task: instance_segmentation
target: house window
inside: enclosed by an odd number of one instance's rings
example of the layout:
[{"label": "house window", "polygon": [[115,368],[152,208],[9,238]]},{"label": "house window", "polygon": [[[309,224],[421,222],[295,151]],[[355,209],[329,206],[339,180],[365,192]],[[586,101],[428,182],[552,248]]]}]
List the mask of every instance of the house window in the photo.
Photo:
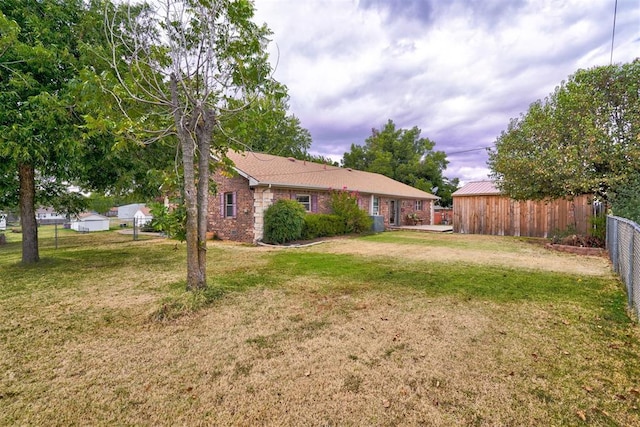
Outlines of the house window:
[{"label": "house window", "polygon": [[296,200],[303,205],[303,206],[307,212],[311,212],[311,196],[309,195],[296,195]]},{"label": "house window", "polygon": [[415,207],[415,211],[422,211],[423,209],[423,201],[421,200],[416,200]]},{"label": "house window", "polygon": [[379,215],[379,198],[375,196],[372,196],[372,215]]},{"label": "house window", "polygon": [[237,210],[236,203],[236,192],[228,192],[221,195],[221,213],[222,217],[229,218],[235,218]]}]

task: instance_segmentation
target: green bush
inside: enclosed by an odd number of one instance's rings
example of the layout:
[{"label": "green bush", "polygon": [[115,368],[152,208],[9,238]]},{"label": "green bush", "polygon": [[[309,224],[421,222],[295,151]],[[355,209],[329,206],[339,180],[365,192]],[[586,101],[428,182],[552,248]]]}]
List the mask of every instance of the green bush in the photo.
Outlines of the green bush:
[{"label": "green bush", "polygon": [[304,208],[297,200],[281,199],[276,202],[267,209],[264,216],[264,242],[279,244],[300,239],[302,236],[306,213]]},{"label": "green bush", "polygon": [[359,208],[357,201],[357,193],[351,193],[347,191],[334,191],[331,196],[330,207],[333,213],[341,218],[345,227],[345,233],[362,233],[370,230],[372,225],[372,219],[366,212]]},{"label": "green bush", "polygon": [[303,239],[312,239],[320,237],[326,237],[345,234],[345,227],[344,222],[340,216],[332,214],[313,214],[305,216],[305,224],[303,232]]},{"label": "green bush", "polygon": [[607,223],[606,215],[601,214],[590,217],[590,225],[591,227],[589,231],[589,235],[598,239],[604,242],[606,239],[606,221]]},{"label": "green bush", "polygon": [[177,239],[181,241],[186,241],[186,207],[182,204],[177,205],[174,209],[170,210],[163,204],[159,203],[150,203],[150,211],[153,216],[153,218],[147,227],[155,231],[164,232],[168,237]]},{"label": "green bush", "polygon": [[609,197],[613,215],[621,217],[640,223],[640,173],[633,175],[622,184],[613,189]]}]

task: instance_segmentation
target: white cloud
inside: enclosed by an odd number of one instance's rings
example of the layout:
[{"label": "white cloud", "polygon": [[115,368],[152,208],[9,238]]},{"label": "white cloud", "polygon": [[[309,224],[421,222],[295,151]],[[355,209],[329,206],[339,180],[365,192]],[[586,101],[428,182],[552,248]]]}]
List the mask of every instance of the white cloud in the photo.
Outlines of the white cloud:
[{"label": "white cloud", "polygon": [[[548,95],[563,80],[578,69],[609,63],[614,2],[607,0],[583,1],[532,0],[528,1],[494,0],[478,1],[394,0],[256,0],[256,21],[265,22],[274,32],[273,38],[279,49],[279,63],[275,77],[289,87],[291,110],[311,132],[313,139],[312,152],[340,157],[352,143],[363,144],[373,127],[379,128],[390,118],[401,128],[420,127],[424,136],[436,141],[436,149],[451,152],[490,145],[513,117],[525,112],[529,104]],[[635,58],[640,50],[640,3],[634,0],[619,0],[614,61],[626,62]],[[485,152],[477,152],[464,156],[451,156],[446,175],[468,181],[487,174]],[[274,63],[277,51],[274,44],[271,51]]]}]

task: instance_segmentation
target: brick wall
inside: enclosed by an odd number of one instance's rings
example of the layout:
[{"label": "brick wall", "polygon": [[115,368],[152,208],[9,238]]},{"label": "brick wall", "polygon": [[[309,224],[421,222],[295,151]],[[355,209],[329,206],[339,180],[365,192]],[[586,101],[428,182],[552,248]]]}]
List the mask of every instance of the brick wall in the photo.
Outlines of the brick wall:
[{"label": "brick wall", "polygon": [[422,209],[417,211],[416,206],[416,200],[400,200],[400,225],[414,225],[413,222],[408,219],[408,216],[414,213],[423,220],[421,224],[426,225],[431,223],[431,206],[433,202],[428,200],[422,200]]},{"label": "brick wall", "polygon": [[[248,180],[238,175],[231,177],[226,176],[218,171],[214,174],[213,178],[217,184],[217,195],[210,197],[209,208],[209,220],[208,231],[213,232],[219,239],[253,243],[263,238],[263,219],[264,211],[274,202],[281,199],[295,199],[296,195],[307,195],[317,198],[317,213],[330,213],[329,203],[331,198],[331,192],[325,191],[259,187],[254,190],[250,188]],[[408,215],[415,212],[423,220],[422,224],[431,224],[431,201],[425,200],[421,211],[416,211],[415,200],[398,200],[399,206],[399,224],[405,225],[411,224],[407,219]],[[221,205],[220,196],[226,193],[236,193],[236,217],[224,217],[221,213]],[[389,226],[389,217],[390,197],[379,197],[379,215],[383,215],[385,228]],[[372,200],[370,194],[360,194],[359,199],[359,207],[366,212],[370,212]]]},{"label": "brick wall", "polygon": [[[423,219],[422,224],[431,224],[431,213],[432,201],[428,200],[423,200],[422,205],[422,210],[416,210],[416,200],[409,200],[395,199],[387,197],[379,197],[379,215],[383,215],[385,228],[386,227],[390,226],[390,212],[391,200],[395,200],[399,205],[399,217],[394,226],[405,225],[413,225],[413,223],[408,220],[408,215],[415,213],[421,218]],[[368,207],[365,211],[369,212]]]},{"label": "brick wall", "polygon": [[[231,177],[225,176],[219,170],[214,174],[213,179],[217,184],[217,194],[209,198],[209,222],[207,231],[214,232],[217,237],[224,240],[230,240],[250,243],[254,241],[254,202],[253,191],[249,187],[248,179],[238,175]],[[220,198],[224,193],[236,193],[236,217],[222,217]]]},{"label": "brick wall", "polygon": [[317,197],[317,211],[313,213],[323,213],[327,214],[330,213],[329,203],[330,201],[330,193],[326,192],[296,189],[274,189],[274,202],[281,199],[295,199],[296,195],[308,195],[313,197]]}]

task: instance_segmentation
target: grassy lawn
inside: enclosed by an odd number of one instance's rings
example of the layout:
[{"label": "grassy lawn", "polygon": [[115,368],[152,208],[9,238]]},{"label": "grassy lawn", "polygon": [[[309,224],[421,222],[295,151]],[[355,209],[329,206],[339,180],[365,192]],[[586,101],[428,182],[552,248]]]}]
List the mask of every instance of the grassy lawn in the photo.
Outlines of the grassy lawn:
[{"label": "grassy lawn", "polygon": [[8,244],[0,247],[0,425],[435,425],[582,425],[621,426],[640,425],[640,332],[626,312],[626,295],[604,259],[551,252],[538,245],[517,238],[397,232],[333,241],[306,248],[275,249],[220,242],[208,243],[210,292],[191,296],[184,291],[185,247],[177,242],[143,236],[138,241],[116,232],[81,234],[59,228],[57,249],[52,227],[41,227],[41,262],[36,266],[21,266],[19,234],[7,233]]}]

